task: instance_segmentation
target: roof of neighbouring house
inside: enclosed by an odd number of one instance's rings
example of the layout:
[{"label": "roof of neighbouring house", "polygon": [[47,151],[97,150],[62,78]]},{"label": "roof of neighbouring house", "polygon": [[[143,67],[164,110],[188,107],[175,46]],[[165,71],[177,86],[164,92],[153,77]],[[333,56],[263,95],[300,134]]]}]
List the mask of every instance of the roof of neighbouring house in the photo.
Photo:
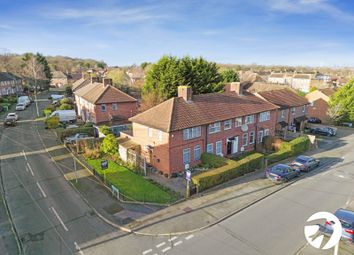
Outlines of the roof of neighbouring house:
[{"label": "roof of neighbouring house", "polygon": [[327,88],[323,89],[319,89],[319,91],[323,93],[325,95],[329,97],[333,95],[336,91],[334,89],[330,88]]},{"label": "roof of neighbouring house", "polygon": [[74,82],[72,86],[72,91],[74,92],[85,86],[89,84],[91,80],[89,78],[85,79],[86,78],[80,78],[80,79]]},{"label": "roof of neighbouring house", "polygon": [[91,83],[79,89],[75,92],[75,95],[82,98],[91,103],[96,104],[113,103],[136,102],[137,100],[129,95],[112,86],[108,85],[105,86],[103,83],[99,83],[95,82],[96,83]]},{"label": "roof of neighbouring house", "polygon": [[311,75],[309,74],[296,74],[292,77],[295,79],[311,79]]},{"label": "roof of neighbouring house", "polygon": [[308,100],[305,98],[296,94],[296,93],[288,89],[283,89],[281,90],[277,90],[258,92],[258,93],[261,97],[270,102],[282,108],[291,107],[295,107],[309,104]]},{"label": "roof of neighbouring house", "polygon": [[268,77],[273,78],[284,78],[285,76],[285,74],[283,73],[273,73]]},{"label": "roof of neighbouring house", "polygon": [[169,99],[158,105],[129,119],[130,121],[168,132],[180,130],[191,127],[203,125],[234,118],[277,109],[278,107],[273,104],[262,99],[248,92],[244,92],[244,95],[240,96],[233,92],[226,92],[222,93],[211,93],[198,95],[194,95],[192,101],[186,101],[180,97],[176,97]]},{"label": "roof of neighbouring house", "polygon": [[0,81],[4,81],[17,80],[21,79],[21,78],[11,73],[5,72],[0,72]]},{"label": "roof of neighbouring house", "polygon": [[61,71],[53,71],[52,76],[52,78],[67,78],[67,76]]}]

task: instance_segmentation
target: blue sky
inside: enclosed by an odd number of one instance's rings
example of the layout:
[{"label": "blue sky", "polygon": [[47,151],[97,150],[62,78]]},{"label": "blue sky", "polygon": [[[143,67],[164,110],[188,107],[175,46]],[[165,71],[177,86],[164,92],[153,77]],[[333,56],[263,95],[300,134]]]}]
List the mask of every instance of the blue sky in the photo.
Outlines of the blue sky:
[{"label": "blue sky", "polygon": [[0,52],[22,53],[27,51],[40,52],[46,55],[64,55],[73,57],[92,58],[104,61],[110,65],[122,65],[139,64],[145,61],[152,62],[158,60],[163,54],[199,56],[218,63],[307,65],[318,66],[354,66],[354,1],[344,0],[207,0],[200,1],[192,0],[147,0],[143,1],[133,0],[125,1],[103,0],[68,1],[34,0],[30,1],[18,0],[0,0]]}]

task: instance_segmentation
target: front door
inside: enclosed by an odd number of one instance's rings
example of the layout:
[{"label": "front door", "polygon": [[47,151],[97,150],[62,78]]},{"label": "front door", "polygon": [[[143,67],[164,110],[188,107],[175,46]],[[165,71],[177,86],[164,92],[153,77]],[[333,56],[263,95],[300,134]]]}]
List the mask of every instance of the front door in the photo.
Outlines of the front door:
[{"label": "front door", "polygon": [[232,139],[232,154],[234,154],[238,152],[238,137],[235,137],[233,141]]},{"label": "front door", "polygon": [[228,140],[227,141],[227,155],[231,154],[232,152],[232,141]]}]

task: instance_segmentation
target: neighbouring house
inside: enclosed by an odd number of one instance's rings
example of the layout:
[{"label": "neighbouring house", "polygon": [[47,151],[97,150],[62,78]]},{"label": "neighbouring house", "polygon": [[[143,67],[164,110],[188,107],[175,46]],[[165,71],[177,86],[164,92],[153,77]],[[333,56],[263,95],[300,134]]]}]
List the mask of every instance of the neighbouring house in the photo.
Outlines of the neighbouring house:
[{"label": "neighbouring house", "polygon": [[316,117],[320,119],[323,123],[328,123],[330,122],[330,118],[328,114],[329,105],[328,104],[329,101],[331,96],[335,93],[335,90],[331,88],[328,88],[324,89],[320,89],[313,91],[309,93],[305,96],[309,102],[310,104],[308,108],[308,113],[310,117]]},{"label": "neighbouring house", "polygon": [[201,163],[201,154],[205,152],[212,153],[223,156],[230,156],[255,150],[257,145],[261,143],[265,136],[274,135],[276,119],[276,111],[278,107],[244,90],[240,83],[231,83],[225,93],[212,93],[197,95],[193,95],[191,87],[183,86],[178,87],[178,97],[171,98],[156,106],[129,119],[132,123],[132,130],[121,135],[127,137],[136,144],[140,145],[141,156],[145,157],[147,162],[159,171],[168,176],[183,172],[187,169]]},{"label": "neighbouring house", "polygon": [[297,130],[303,130],[305,121],[306,121],[308,112],[308,107],[309,103],[307,99],[298,95],[294,92],[289,89],[284,89],[280,90],[266,91],[256,93],[256,95],[265,100],[269,102],[278,106],[277,115],[277,126],[276,128],[277,132],[282,133],[287,132],[285,131],[293,128],[291,127],[296,127]]},{"label": "neighbouring house", "polygon": [[78,89],[74,92],[76,105],[78,114],[82,119],[83,121],[90,122],[97,124],[115,121],[126,121],[137,113],[138,103],[136,99],[121,91],[113,86],[112,85],[112,79],[103,79],[103,83],[97,82],[92,82]]},{"label": "neighbouring house", "polygon": [[22,78],[19,77],[13,74],[6,72],[0,72],[0,96],[11,95],[18,94],[16,93],[22,92],[23,88],[22,87]]},{"label": "neighbouring house", "polygon": [[72,90],[74,93],[78,90],[82,88],[91,83],[92,83],[92,79],[90,78],[83,78],[83,77],[75,81],[72,85]]},{"label": "neighbouring house", "polygon": [[65,74],[61,71],[54,71],[52,74],[51,84],[49,85],[54,86],[59,88],[64,86],[68,84],[68,79],[66,74]]},{"label": "neighbouring house", "polygon": [[292,78],[291,86],[294,90],[295,89],[308,93],[306,92],[309,92],[311,86],[311,82],[312,76],[311,74],[295,74]]},{"label": "neighbouring house", "polygon": [[144,84],[145,74],[144,69],[140,67],[135,67],[131,68],[125,73],[129,76],[131,85],[139,87],[143,85]]},{"label": "neighbouring house", "polygon": [[271,73],[273,74],[269,75],[268,80],[269,83],[284,84],[286,84],[285,82],[285,78],[286,74],[282,73]]}]

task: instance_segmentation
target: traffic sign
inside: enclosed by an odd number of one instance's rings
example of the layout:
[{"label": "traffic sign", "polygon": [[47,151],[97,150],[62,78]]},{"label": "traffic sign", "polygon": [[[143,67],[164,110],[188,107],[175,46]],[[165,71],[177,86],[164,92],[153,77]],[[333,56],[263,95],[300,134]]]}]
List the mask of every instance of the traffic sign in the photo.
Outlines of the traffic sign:
[{"label": "traffic sign", "polygon": [[188,170],[186,172],[186,180],[189,181],[191,180],[191,172],[192,171]]},{"label": "traffic sign", "polygon": [[108,160],[102,160],[101,163],[101,169],[104,170],[108,168]]}]

